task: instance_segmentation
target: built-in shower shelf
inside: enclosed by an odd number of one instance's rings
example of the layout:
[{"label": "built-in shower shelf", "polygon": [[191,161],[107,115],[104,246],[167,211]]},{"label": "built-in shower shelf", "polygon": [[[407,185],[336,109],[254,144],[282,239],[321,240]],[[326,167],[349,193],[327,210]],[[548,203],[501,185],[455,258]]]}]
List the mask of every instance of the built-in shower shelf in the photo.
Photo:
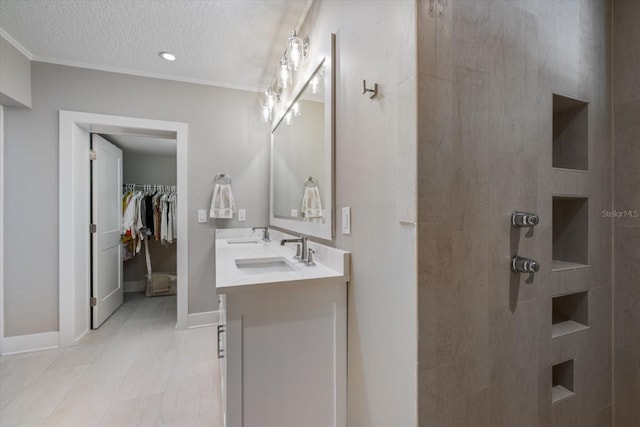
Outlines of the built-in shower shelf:
[{"label": "built-in shower shelf", "polygon": [[588,241],[589,231],[588,227],[589,221],[589,199],[585,197],[565,196],[558,195],[552,197],[552,268],[570,269],[587,266],[589,260]]},{"label": "built-in shower shelf", "polygon": [[575,395],[574,388],[574,361],[573,359],[557,364],[552,367],[552,389],[551,391],[552,403],[556,403]]},{"label": "built-in shower shelf", "polygon": [[588,329],[589,329],[589,326],[570,320],[560,322],[552,325],[552,338],[556,338],[565,335]]},{"label": "built-in shower shelf", "polygon": [[569,390],[561,385],[557,385],[552,388],[552,402],[555,403],[559,402],[567,398],[571,397],[575,395],[575,393]]},{"label": "built-in shower shelf", "polygon": [[554,168],[586,171],[589,169],[588,146],[588,103],[583,101],[563,96],[557,94],[553,94],[553,113],[552,117],[553,133],[553,148],[552,163]]},{"label": "built-in shower shelf", "polygon": [[591,265],[572,262],[557,260],[553,259],[552,262],[552,272],[561,271],[574,270],[576,269],[587,268]]},{"label": "built-in shower shelf", "polygon": [[589,291],[582,291],[580,292],[563,295],[559,295],[552,298],[552,338],[556,338],[565,335],[587,329],[589,328]]}]

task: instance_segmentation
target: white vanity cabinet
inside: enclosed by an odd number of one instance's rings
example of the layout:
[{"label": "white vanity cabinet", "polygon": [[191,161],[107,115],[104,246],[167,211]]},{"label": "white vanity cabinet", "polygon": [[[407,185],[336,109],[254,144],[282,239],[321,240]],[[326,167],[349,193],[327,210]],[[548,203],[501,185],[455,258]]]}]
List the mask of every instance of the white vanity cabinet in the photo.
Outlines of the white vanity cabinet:
[{"label": "white vanity cabinet", "polygon": [[219,320],[217,328],[217,355],[219,364],[220,376],[221,400],[221,405],[223,409],[223,422],[226,427],[226,408],[227,404],[226,400],[227,396],[227,379],[226,350],[227,346],[226,341],[226,300],[225,295],[218,295],[218,306]]},{"label": "white vanity cabinet", "polygon": [[226,357],[228,381],[227,386],[227,427],[309,427],[344,426],[346,357],[346,284],[317,284],[313,285],[291,285],[273,289],[258,289],[245,292],[227,294],[227,338]]},{"label": "white vanity cabinet", "polygon": [[[225,316],[224,337],[220,337],[220,342],[224,342],[223,350],[226,367],[225,382],[226,388],[225,427],[346,427],[346,376],[347,276],[344,271],[336,271],[320,263],[314,267],[295,265],[301,274],[297,279],[290,271],[287,280],[276,274],[254,275],[260,277],[249,277],[224,268],[221,263],[232,263],[240,256],[258,257],[273,256],[273,252],[261,255],[256,252],[240,254],[237,247],[229,252],[217,246],[218,293],[224,293]],[[271,247],[264,246],[261,250],[292,251],[273,243]],[[339,251],[344,260],[343,269],[348,269],[348,254]]]}]

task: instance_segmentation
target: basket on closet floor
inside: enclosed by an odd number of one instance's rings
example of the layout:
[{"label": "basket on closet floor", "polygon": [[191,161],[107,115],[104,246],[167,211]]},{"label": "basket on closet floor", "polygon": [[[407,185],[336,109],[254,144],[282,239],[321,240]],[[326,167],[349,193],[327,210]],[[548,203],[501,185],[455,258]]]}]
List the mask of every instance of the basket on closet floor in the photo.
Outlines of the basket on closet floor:
[{"label": "basket on closet floor", "polygon": [[177,275],[170,273],[155,272],[146,275],[147,281],[146,296],[160,296],[175,295],[177,291]]}]

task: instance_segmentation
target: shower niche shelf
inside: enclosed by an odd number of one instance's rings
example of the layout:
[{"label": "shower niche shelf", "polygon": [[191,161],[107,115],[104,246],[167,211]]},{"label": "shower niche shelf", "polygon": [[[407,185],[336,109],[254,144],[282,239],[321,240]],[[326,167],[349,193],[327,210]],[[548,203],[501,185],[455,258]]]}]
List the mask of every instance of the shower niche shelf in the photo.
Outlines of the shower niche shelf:
[{"label": "shower niche shelf", "polygon": [[583,101],[555,94],[553,94],[553,151],[552,164],[554,168],[568,169],[573,170],[588,171],[588,103]]},{"label": "shower niche shelf", "polygon": [[553,196],[552,227],[552,271],[562,271],[588,267],[588,198],[579,197]]},{"label": "shower niche shelf", "polygon": [[552,338],[556,338],[565,335],[584,330],[589,328],[589,295],[588,291],[581,292],[557,296],[552,298]]},{"label": "shower niche shelf", "polygon": [[552,369],[552,403],[556,403],[575,395],[574,390],[574,383],[573,379],[574,375],[574,360],[571,359],[553,366]]}]

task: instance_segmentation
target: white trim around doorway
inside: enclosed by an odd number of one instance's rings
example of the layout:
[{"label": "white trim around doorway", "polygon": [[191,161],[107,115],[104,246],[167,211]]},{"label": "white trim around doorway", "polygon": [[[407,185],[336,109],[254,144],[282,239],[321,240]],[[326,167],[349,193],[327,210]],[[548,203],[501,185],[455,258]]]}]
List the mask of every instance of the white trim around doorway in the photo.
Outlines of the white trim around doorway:
[{"label": "white trim around doorway", "polygon": [[4,354],[4,306],[5,302],[4,293],[4,209],[4,161],[5,157],[4,152],[4,106],[0,104],[0,355]]},{"label": "white trim around doorway", "polygon": [[178,222],[177,247],[177,329],[184,330],[188,328],[188,223],[187,219],[188,201],[187,181],[188,125],[184,123],[60,110],[59,115],[59,347],[71,347],[90,330],[89,303],[89,268],[88,243],[89,219],[88,211],[90,188],[88,157],[89,141],[86,137],[90,132],[114,134],[130,134],[173,138],[177,139],[177,190],[179,195],[177,209]]}]

